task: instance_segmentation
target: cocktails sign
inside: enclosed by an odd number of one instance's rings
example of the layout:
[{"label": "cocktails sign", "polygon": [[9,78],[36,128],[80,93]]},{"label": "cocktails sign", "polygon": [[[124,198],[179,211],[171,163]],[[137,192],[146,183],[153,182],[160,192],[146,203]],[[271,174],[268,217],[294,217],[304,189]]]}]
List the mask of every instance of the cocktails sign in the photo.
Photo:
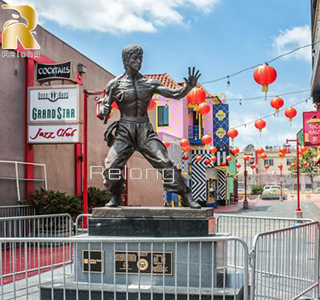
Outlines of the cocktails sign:
[{"label": "cocktails sign", "polygon": [[304,146],[309,146],[313,147],[318,146],[320,145],[320,111],[312,111],[310,112],[304,112],[303,115],[303,122],[304,142]]},{"label": "cocktails sign", "polygon": [[79,128],[79,88],[73,84],[72,86],[42,87],[35,87],[29,88],[28,95],[28,143],[78,143],[80,139]]}]

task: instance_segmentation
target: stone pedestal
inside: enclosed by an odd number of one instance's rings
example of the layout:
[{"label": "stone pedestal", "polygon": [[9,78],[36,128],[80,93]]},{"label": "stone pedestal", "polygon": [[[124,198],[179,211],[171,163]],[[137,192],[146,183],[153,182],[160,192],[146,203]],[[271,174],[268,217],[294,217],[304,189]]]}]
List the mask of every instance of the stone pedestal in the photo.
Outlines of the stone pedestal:
[{"label": "stone pedestal", "polygon": [[[89,281],[90,283],[91,299],[102,299],[103,292],[105,299],[139,299],[138,295],[140,290],[140,299],[151,299],[151,293],[154,299],[221,299],[221,288],[224,283],[227,287],[228,274],[226,270],[228,249],[225,241],[212,242],[210,237],[214,232],[215,222],[212,208],[206,208],[197,210],[186,208],[128,207],[119,208],[94,208],[93,217],[89,219],[89,233],[87,237],[90,243],[76,243],[74,254],[75,259],[73,276],[67,280],[67,289],[68,299],[76,299],[76,287],[78,287],[78,296],[88,299]],[[242,287],[231,286],[233,288],[226,288],[226,299],[240,299],[242,294]],[[46,284],[41,287],[41,299],[51,299],[52,285]],[[56,282],[54,289],[55,293],[55,299],[63,299],[58,295],[64,295],[61,291],[62,285]],[[232,295],[235,290],[237,294],[236,298]],[[108,240],[100,239],[107,236]],[[135,241],[129,240],[137,237]],[[75,237],[75,241],[81,237]],[[85,268],[83,262],[87,262]]]}]

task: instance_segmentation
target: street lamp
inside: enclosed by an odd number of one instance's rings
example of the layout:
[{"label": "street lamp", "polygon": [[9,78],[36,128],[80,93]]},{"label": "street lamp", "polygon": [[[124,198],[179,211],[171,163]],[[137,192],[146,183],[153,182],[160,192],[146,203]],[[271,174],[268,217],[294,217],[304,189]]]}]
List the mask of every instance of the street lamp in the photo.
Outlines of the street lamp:
[{"label": "street lamp", "polygon": [[297,207],[295,213],[296,218],[302,218],[303,215],[300,206],[300,175],[299,156],[299,142],[298,137],[297,135],[296,139],[286,139],[286,144],[284,145],[287,149],[290,147],[289,143],[292,142],[296,142],[296,158],[297,176]]},{"label": "street lamp", "polygon": [[244,191],[245,195],[244,196],[243,209],[247,209],[249,208],[247,196],[247,160],[248,162],[251,156],[250,154],[250,156],[245,154],[243,157],[244,161]]}]

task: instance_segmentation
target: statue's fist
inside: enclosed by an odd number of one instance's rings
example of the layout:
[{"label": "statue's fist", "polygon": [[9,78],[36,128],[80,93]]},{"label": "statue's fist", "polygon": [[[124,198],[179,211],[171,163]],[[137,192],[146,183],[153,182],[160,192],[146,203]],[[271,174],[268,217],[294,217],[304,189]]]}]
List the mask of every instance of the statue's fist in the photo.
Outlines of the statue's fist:
[{"label": "statue's fist", "polygon": [[111,106],[108,104],[104,104],[100,106],[100,115],[103,116],[108,116],[110,114],[111,110]]}]

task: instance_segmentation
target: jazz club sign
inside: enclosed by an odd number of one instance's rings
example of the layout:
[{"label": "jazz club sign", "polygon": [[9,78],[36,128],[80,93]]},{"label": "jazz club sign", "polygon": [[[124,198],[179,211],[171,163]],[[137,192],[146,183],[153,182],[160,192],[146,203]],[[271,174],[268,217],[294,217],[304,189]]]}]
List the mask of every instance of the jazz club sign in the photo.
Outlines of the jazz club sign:
[{"label": "jazz club sign", "polygon": [[304,141],[304,145],[307,146],[313,147],[318,146],[320,146],[320,111],[312,111],[310,112],[304,112],[303,115],[303,123]]},{"label": "jazz club sign", "polygon": [[71,143],[79,143],[80,139],[79,110],[79,88],[74,85],[63,85],[65,86],[35,87],[29,88],[28,93],[28,143],[32,144]]}]

